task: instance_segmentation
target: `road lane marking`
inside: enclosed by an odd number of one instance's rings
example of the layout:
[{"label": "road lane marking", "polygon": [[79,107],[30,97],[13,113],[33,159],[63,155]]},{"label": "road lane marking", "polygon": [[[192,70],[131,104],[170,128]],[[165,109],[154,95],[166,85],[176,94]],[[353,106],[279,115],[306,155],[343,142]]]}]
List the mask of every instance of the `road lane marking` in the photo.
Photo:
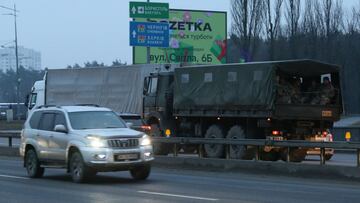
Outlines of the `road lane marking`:
[{"label": "road lane marking", "polygon": [[26,180],[31,178],[26,177],[16,176],[8,175],[4,175],[0,174],[0,177],[10,178],[19,179],[26,179]]},{"label": "road lane marking", "polygon": [[153,192],[147,191],[137,191],[140,193],[155,195],[165,196],[174,197],[184,198],[191,199],[203,200],[212,201],[217,201],[220,199],[209,198],[194,196],[181,195],[166,193]]}]

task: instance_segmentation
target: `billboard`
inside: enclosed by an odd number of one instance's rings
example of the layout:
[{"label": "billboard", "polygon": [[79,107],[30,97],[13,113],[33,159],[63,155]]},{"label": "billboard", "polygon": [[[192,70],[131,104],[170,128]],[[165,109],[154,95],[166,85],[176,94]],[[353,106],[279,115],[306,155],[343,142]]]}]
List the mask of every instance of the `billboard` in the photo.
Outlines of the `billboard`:
[{"label": "billboard", "polygon": [[[168,20],[162,20],[150,19],[151,22],[169,22],[170,36],[169,48],[150,48],[150,63],[155,64],[173,63],[196,64],[219,64],[226,63],[226,50],[227,28],[227,16],[226,12],[191,10],[184,10],[172,9],[170,11]],[[147,56],[146,47],[133,47],[133,64],[143,64],[147,62]],[[146,19],[134,19],[137,21],[146,21]]]}]

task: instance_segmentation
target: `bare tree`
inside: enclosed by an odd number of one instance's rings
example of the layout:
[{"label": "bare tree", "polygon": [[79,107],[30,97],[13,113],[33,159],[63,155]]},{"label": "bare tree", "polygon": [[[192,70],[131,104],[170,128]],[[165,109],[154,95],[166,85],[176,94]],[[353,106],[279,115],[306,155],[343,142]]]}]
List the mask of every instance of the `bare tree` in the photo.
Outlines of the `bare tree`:
[{"label": "bare tree", "polygon": [[281,10],[283,2],[283,0],[275,0],[274,6],[270,1],[271,0],[266,0],[265,3],[265,7],[266,11],[265,16],[266,19],[265,22],[267,34],[267,39],[269,43],[269,54],[270,60],[274,60],[274,54],[275,40],[278,36],[280,27],[281,15]]},{"label": "bare tree", "polygon": [[304,42],[303,44],[304,48],[304,52],[305,56],[311,58],[315,58],[318,56],[317,53],[319,37],[319,31],[317,17],[317,12],[316,8],[320,7],[319,6],[319,2],[316,0],[305,0],[305,6],[303,10],[303,16],[301,24],[301,28]]},{"label": "bare tree", "polygon": [[300,0],[289,0],[287,1],[286,14],[286,18],[288,35],[290,43],[290,47],[293,59],[297,57],[296,48],[296,38],[298,37],[299,31],[300,11],[301,7]]},{"label": "bare tree", "polygon": [[258,43],[263,26],[263,0],[232,0],[231,2],[232,8],[231,12],[233,21],[232,28],[232,35],[238,36],[242,48],[244,53],[242,54],[246,61],[251,61],[256,51]]},{"label": "bare tree", "polygon": [[322,36],[324,40],[325,44],[324,45],[324,51],[325,59],[329,61],[333,60],[338,50],[334,50],[334,46],[338,47],[339,45],[337,46],[335,44],[337,39],[338,39],[340,33],[344,30],[343,17],[344,13],[343,12],[343,4],[342,0],[322,0],[322,12],[320,16],[319,14],[321,24],[320,25],[322,32]]},{"label": "bare tree", "polygon": [[360,32],[360,0],[359,0],[358,5],[352,7],[350,15],[346,16],[348,17],[346,23],[347,21],[347,30],[348,34],[350,31],[351,33],[356,32]]},{"label": "bare tree", "polygon": [[356,33],[360,31],[360,7],[357,11],[357,7],[353,6],[350,13],[347,16],[346,20],[345,29],[346,33],[351,35],[352,34]]}]

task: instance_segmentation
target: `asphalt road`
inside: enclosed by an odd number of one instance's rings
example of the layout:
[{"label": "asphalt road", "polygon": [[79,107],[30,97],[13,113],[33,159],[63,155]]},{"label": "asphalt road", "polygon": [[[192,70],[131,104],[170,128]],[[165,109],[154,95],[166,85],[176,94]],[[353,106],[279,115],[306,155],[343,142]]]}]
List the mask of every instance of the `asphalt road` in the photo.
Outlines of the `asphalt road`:
[{"label": "asphalt road", "polygon": [[204,172],[198,171],[165,169],[161,168],[154,168],[149,179],[145,181],[133,181],[127,172],[101,173],[86,184],[76,184],[71,182],[70,176],[62,170],[56,169],[47,169],[42,179],[31,179],[27,178],[20,159],[16,158],[0,157],[0,202],[83,202],[358,202],[360,198],[360,182],[318,179],[306,179],[268,175],[264,174],[259,175],[239,173]]}]

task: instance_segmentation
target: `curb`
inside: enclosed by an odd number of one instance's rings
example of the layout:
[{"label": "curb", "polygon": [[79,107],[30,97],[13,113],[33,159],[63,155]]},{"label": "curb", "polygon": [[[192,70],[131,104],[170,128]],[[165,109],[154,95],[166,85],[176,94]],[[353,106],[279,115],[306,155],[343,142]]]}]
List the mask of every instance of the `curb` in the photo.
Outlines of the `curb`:
[{"label": "curb", "polygon": [[157,156],[153,162],[154,166],[178,169],[204,170],[209,171],[232,172],[240,172],[260,174],[282,175],[289,176],[311,178],[319,178],[332,179],[336,178],[341,179],[348,179],[360,181],[360,169],[352,166],[315,165],[296,163],[274,162],[259,161],[237,160],[211,159],[209,158],[203,159],[187,157],[165,157]]}]

